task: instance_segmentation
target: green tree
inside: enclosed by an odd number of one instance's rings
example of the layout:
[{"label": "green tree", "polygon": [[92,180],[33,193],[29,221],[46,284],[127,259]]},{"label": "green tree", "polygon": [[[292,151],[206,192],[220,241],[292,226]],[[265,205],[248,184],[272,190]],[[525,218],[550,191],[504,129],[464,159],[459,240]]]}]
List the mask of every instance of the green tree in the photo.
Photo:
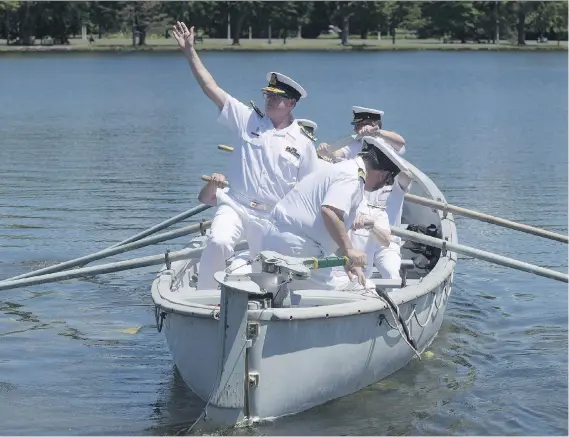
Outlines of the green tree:
[{"label": "green tree", "polygon": [[374,30],[380,27],[385,29],[387,22],[387,17],[386,13],[387,7],[387,3],[378,1],[362,1],[354,3],[353,27],[359,29],[359,32],[362,39],[367,39],[370,30]]},{"label": "green tree", "polygon": [[166,28],[171,21],[168,17],[162,10],[161,2],[153,1],[128,1],[122,3],[122,18],[125,25],[131,27],[132,37],[132,44],[134,47],[137,43],[137,35],[138,37],[138,46],[146,45],[146,38],[149,33],[156,32],[163,33]]},{"label": "green tree", "polygon": [[96,30],[99,39],[101,39],[106,33],[118,31],[121,27],[121,5],[119,2],[105,1],[90,1],[88,9],[89,22]]},{"label": "green tree", "polygon": [[389,32],[392,37],[392,43],[395,44],[397,28],[402,27],[408,30],[417,30],[423,25],[424,21],[422,17],[421,4],[418,2],[390,1],[386,3],[385,15],[386,13]]},{"label": "green tree", "polygon": [[453,2],[442,2],[432,1],[424,5],[423,12],[426,22],[426,26],[430,29],[427,33],[431,36],[458,39],[464,44],[467,39],[471,39],[476,36],[479,23],[479,19],[480,11],[475,8],[473,2],[463,2],[459,1]]},{"label": "green tree", "polygon": [[526,28],[531,25],[533,21],[536,17],[536,13],[541,2],[523,1],[508,1],[506,11],[509,12],[508,17],[511,25],[515,27],[517,35],[517,45],[526,45]]},{"label": "green tree", "polygon": [[551,30],[555,33],[559,46],[560,40],[560,34],[567,29],[568,3],[563,1],[543,1],[535,6],[535,12],[534,19],[532,23],[532,27],[537,34],[541,36],[548,34]]},{"label": "green tree", "polygon": [[0,13],[4,18],[4,32],[7,46],[10,42],[12,37],[11,30],[11,22],[14,18],[15,13],[19,9],[20,5],[20,1],[4,1],[0,3]]}]

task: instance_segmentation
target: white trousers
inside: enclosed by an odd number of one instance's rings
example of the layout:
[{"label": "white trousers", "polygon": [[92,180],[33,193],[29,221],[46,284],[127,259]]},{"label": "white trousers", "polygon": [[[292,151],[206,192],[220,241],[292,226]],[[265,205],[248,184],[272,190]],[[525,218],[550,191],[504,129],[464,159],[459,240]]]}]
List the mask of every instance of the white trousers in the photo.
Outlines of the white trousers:
[{"label": "white trousers", "polygon": [[213,276],[215,272],[226,270],[226,260],[234,255],[234,246],[244,237],[250,246],[247,253],[240,254],[232,264],[231,269],[244,265],[248,260],[256,257],[261,249],[262,229],[261,216],[257,217],[250,210],[251,220],[245,224],[234,208],[222,203],[217,209],[212,222],[209,238],[200,258],[197,289],[201,290],[208,289],[216,289],[218,285]]},{"label": "white trousers", "polygon": [[[382,248],[373,254],[373,263],[383,279],[401,279],[400,275],[401,257],[399,244],[392,242],[389,247]],[[328,285],[335,290],[351,292],[367,295],[376,295],[375,290],[375,284],[369,279],[370,273],[368,276],[365,287],[361,286],[356,280],[350,281],[345,271],[338,269],[334,269],[329,277]],[[368,253],[368,263],[371,261]],[[366,271],[371,271],[371,269],[366,269]]]}]

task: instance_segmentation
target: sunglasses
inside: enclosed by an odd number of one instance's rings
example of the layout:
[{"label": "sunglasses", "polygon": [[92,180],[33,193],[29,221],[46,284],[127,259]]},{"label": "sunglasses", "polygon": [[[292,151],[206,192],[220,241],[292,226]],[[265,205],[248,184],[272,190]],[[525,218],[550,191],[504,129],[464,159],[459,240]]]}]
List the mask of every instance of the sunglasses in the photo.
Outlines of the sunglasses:
[{"label": "sunglasses", "polygon": [[269,92],[270,91],[262,91],[263,96],[266,100],[275,101],[281,101],[286,100],[289,98],[284,94],[282,95]]}]

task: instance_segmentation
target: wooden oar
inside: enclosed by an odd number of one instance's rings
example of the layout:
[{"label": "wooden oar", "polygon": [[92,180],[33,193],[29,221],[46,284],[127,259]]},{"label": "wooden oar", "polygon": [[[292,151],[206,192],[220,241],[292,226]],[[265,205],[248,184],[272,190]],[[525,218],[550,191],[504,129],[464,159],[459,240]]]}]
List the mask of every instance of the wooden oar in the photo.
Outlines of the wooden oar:
[{"label": "wooden oar", "polygon": [[0,281],[0,284],[20,279],[58,272],[79,266],[83,266],[94,261],[147,246],[169,240],[192,234],[206,229],[211,226],[211,220],[197,224],[190,225],[180,229],[160,234],[116,247],[111,247],[98,252],[68,261],[52,266],[33,271],[28,273],[13,277]]},{"label": "wooden oar", "polygon": [[569,244],[569,237],[546,230],[519,223],[490,215],[486,214],[434,200],[411,194],[406,194],[404,199],[412,203],[429,207],[448,212],[504,227],[535,235]]},{"label": "wooden oar", "polygon": [[391,227],[391,233],[403,239],[421,243],[427,245],[469,256],[492,263],[519,270],[567,283],[569,282],[569,275],[554,270],[548,269],[503,256],[456,243],[449,242],[441,239],[410,231],[397,227]]}]

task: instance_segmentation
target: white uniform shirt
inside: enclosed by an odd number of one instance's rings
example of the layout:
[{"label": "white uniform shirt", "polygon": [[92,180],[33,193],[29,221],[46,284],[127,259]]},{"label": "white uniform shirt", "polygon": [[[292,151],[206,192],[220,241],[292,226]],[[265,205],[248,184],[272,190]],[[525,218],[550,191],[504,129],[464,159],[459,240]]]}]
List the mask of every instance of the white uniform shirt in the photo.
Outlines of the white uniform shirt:
[{"label": "white uniform shirt", "polygon": [[354,139],[348,145],[341,148],[340,151],[342,151],[344,155],[344,159],[354,159],[358,153],[360,153],[362,149],[362,142]]},{"label": "white uniform shirt", "polygon": [[240,142],[233,152],[235,156],[229,164],[226,175],[230,185],[229,195],[242,204],[246,203],[243,198],[267,205],[273,206],[288,193],[294,185],[316,169],[318,160],[313,142],[301,132],[299,125],[293,122],[289,127],[277,131],[268,117],[261,117],[252,109],[229,95],[217,120],[239,136]]},{"label": "white uniform shirt", "polygon": [[347,160],[337,164],[324,166],[318,171],[309,175],[298,184],[274,208],[271,215],[276,225],[281,232],[288,232],[317,242],[326,254],[331,254],[339,248],[328,232],[323,220],[321,212],[321,206],[326,205],[336,208],[344,212],[344,221],[348,229],[354,220],[357,209],[363,198],[365,181],[358,176],[358,169],[366,170],[362,158],[358,157],[354,160]]}]

